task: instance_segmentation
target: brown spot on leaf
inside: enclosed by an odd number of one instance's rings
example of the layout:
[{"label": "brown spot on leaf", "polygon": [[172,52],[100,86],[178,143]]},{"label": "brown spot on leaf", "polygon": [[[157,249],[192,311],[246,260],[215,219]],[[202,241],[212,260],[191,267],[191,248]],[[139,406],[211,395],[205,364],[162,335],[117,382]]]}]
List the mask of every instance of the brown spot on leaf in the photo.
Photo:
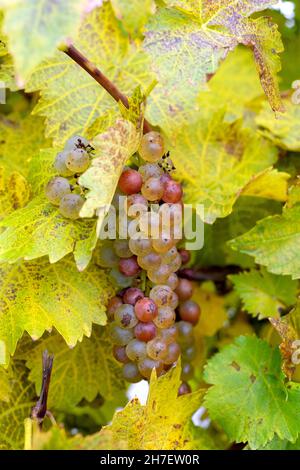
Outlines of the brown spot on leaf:
[{"label": "brown spot on leaf", "polygon": [[241,367],[240,366],[236,361],[232,361],[231,365],[235,370],[240,371]]}]

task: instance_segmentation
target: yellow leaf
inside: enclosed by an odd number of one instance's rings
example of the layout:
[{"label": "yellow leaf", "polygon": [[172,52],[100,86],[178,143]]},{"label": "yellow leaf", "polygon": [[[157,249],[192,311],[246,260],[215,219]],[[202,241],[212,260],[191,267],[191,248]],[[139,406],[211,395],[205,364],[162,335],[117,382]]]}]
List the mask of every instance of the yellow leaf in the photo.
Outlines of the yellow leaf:
[{"label": "yellow leaf", "polygon": [[274,200],[281,201],[286,201],[288,196],[287,192],[288,188],[288,180],[291,176],[289,174],[284,172],[280,172],[276,169],[268,168],[268,169],[256,175],[252,179],[245,187],[242,191],[242,195],[251,196],[261,197]]},{"label": "yellow leaf", "polygon": [[200,319],[195,329],[195,333],[196,337],[201,336],[213,336],[219,329],[223,327],[224,323],[227,319],[227,315],[226,310],[224,303],[224,297],[219,296],[215,293],[204,287],[196,286],[193,298],[200,306],[201,310],[201,314]]}]

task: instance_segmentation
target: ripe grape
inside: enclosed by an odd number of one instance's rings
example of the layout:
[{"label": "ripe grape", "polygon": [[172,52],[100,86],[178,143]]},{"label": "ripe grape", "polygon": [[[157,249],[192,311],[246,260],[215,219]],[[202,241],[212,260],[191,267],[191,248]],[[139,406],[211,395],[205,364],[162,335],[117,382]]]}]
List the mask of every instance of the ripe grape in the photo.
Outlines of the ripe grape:
[{"label": "ripe grape", "polygon": [[71,193],[71,189],[69,181],[67,179],[60,176],[54,176],[48,183],[45,189],[45,194],[48,200],[53,204],[58,206],[59,205],[61,200],[64,196],[69,194]]},{"label": "ripe grape", "polygon": [[119,260],[119,269],[121,273],[122,274],[127,277],[131,277],[135,276],[139,273],[141,269],[138,264],[136,256],[132,256],[129,258],[123,258]]},{"label": "ripe grape", "polygon": [[190,252],[188,250],[184,249],[180,249],[179,251],[180,257],[181,255],[182,263],[183,265],[187,264],[190,260],[191,256],[190,257]]},{"label": "ripe grape", "polygon": [[142,267],[140,268],[145,269],[147,270],[151,268],[152,270],[159,267],[161,263],[161,257],[158,253],[152,252],[149,253],[145,255],[138,256],[138,264]]},{"label": "ripe grape", "polygon": [[182,189],[181,184],[171,179],[167,181],[166,181],[164,185],[164,191],[162,196],[162,200],[167,203],[175,204],[179,202],[182,196]]},{"label": "ripe grape", "polygon": [[69,176],[73,175],[73,172],[67,168],[66,164],[67,152],[63,151],[58,153],[55,159],[53,166],[60,176]]},{"label": "ripe grape", "polygon": [[74,173],[81,173],[85,171],[89,166],[90,160],[88,153],[83,149],[82,148],[78,148],[74,150],[72,150],[67,154],[66,163],[67,168]]},{"label": "ripe grape", "polygon": [[176,325],[176,323],[168,328],[162,329],[159,330],[159,336],[167,343],[165,344],[169,344],[176,341],[178,337],[178,331]]},{"label": "ripe grape", "polygon": [[120,297],[114,296],[109,301],[107,307],[107,311],[108,319],[111,320],[114,318],[114,315],[118,307],[119,307],[124,304],[123,303]]},{"label": "ripe grape", "polygon": [[161,177],[163,174],[163,170],[156,164],[148,163],[139,167],[139,173],[141,174],[143,181],[145,181],[152,177]]},{"label": "ripe grape", "polygon": [[124,171],[123,172],[120,177],[118,185],[120,189],[123,193],[127,195],[131,195],[137,193],[141,190],[142,184],[142,178],[141,174],[137,171],[133,169],[129,168]]},{"label": "ripe grape", "polygon": [[137,339],[134,339],[130,341],[126,347],[126,353],[130,360],[134,362],[138,362],[146,358],[147,354],[147,348],[146,343]]},{"label": "ripe grape", "polygon": [[114,346],[113,349],[113,355],[117,361],[124,364],[129,362],[129,359],[126,353],[126,349],[125,346]]},{"label": "ripe grape", "polygon": [[122,239],[116,239],[114,242],[114,250],[117,256],[121,258],[128,258],[132,256],[132,253],[129,247],[129,245],[128,240]]},{"label": "ripe grape", "polygon": [[188,345],[192,344],[194,340],[193,333],[193,327],[191,323],[184,321],[179,321],[176,325],[178,332],[179,338],[179,342],[183,345]]},{"label": "ripe grape", "polygon": [[139,221],[139,225],[141,232],[146,235],[145,236],[149,237],[150,235],[154,238],[159,236],[160,230],[160,221],[159,214],[153,211],[150,212],[144,213],[140,217]]},{"label": "ripe grape", "polygon": [[134,329],[134,331],[135,337],[141,341],[147,342],[151,340],[156,336],[157,330],[156,326],[151,322],[145,323],[139,322]]},{"label": "ripe grape", "polygon": [[138,322],[138,320],[135,314],[133,306],[129,304],[123,304],[117,308],[115,313],[114,315],[115,323],[121,327],[127,329],[128,329],[132,328],[136,326]]},{"label": "ripe grape", "polygon": [[161,183],[160,178],[154,177],[150,177],[152,178],[147,179],[141,188],[142,195],[148,200],[154,202],[152,201],[157,201],[161,199],[162,196],[164,191],[164,187],[162,181]]},{"label": "ripe grape", "polygon": [[181,257],[178,252],[176,256],[170,263],[170,267],[173,273],[179,270],[181,266],[182,260],[181,262]]},{"label": "ripe grape", "polygon": [[153,320],[154,324],[159,328],[167,328],[173,325],[175,321],[176,315],[175,317],[175,312],[171,307],[165,306],[167,307],[161,307],[158,309],[158,313],[157,317]]},{"label": "ripe grape", "polygon": [[178,390],[178,396],[181,396],[186,394],[191,393],[191,388],[187,382],[182,382]]},{"label": "ripe grape", "polygon": [[144,293],[138,288],[132,287],[128,289],[127,289],[124,294],[123,296],[123,300],[125,304],[129,304],[134,306],[138,300],[142,299],[144,297]]},{"label": "ripe grape", "polygon": [[138,364],[138,368],[142,376],[147,379],[150,379],[151,374],[153,369],[157,370],[156,371],[157,377],[158,375],[159,377],[163,370],[163,364],[161,361],[157,361],[147,357],[146,358],[139,362]]},{"label": "ripe grape", "polygon": [[186,301],[180,305],[179,309],[179,313],[182,320],[191,323],[192,325],[196,325],[199,319],[200,315],[200,309],[199,305],[195,302],[191,300]]},{"label": "ripe grape", "polygon": [[134,217],[148,210],[148,201],[140,194],[132,194],[127,197],[127,202],[126,209],[127,215],[131,216],[129,217]]},{"label": "ripe grape", "polygon": [[164,184],[165,184],[169,181],[172,180],[172,179],[169,173],[163,173],[163,174],[160,178],[161,182]]},{"label": "ripe grape", "polygon": [[131,285],[134,278],[125,276],[124,275],[120,273],[119,269],[114,267],[114,268],[111,269],[110,274],[111,279],[113,280],[118,287],[122,287],[125,288],[130,286]]},{"label": "ripe grape", "polygon": [[165,364],[172,364],[177,361],[180,355],[181,351],[180,346],[175,342],[168,344],[167,349],[167,353],[163,360]]},{"label": "ripe grape", "polygon": [[170,250],[169,249],[175,245],[175,243],[174,239],[163,236],[164,237],[153,239],[152,241],[152,245],[155,251],[159,253],[165,253]]},{"label": "ripe grape", "polygon": [[112,322],[109,326],[109,333],[113,343],[119,346],[126,346],[133,338],[133,331],[131,330],[122,328],[119,326],[114,322]]},{"label": "ripe grape", "polygon": [[72,150],[78,148],[84,148],[88,146],[89,144],[88,140],[83,137],[76,135],[74,136],[73,136],[69,139],[68,140],[65,145],[65,150]]},{"label": "ripe grape", "polygon": [[177,248],[174,246],[167,251],[167,252],[162,255],[162,263],[166,264],[170,264],[171,263],[175,260],[176,260],[178,252],[177,253]]},{"label": "ripe grape", "polygon": [[179,300],[183,301],[187,300],[191,298],[193,294],[193,286],[192,282],[186,279],[179,279],[179,282],[177,287],[175,291],[178,296]]},{"label": "ripe grape", "polygon": [[125,363],[122,370],[123,376],[125,380],[131,383],[136,383],[143,379],[136,364],[130,362],[126,364]]},{"label": "ripe grape", "polygon": [[138,301],[135,305],[134,310],[135,308],[135,313],[138,318],[141,322],[146,322],[144,323],[151,322],[156,317],[158,313],[158,309],[156,303],[148,297],[144,297],[143,299],[138,300]]},{"label": "ripe grape", "polygon": [[151,289],[149,296],[156,304],[159,307],[169,306],[172,300],[173,295],[173,291],[172,290],[169,286],[165,285],[157,285]]},{"label": "ripe grape", "polygon": [[136,239],[130,239],[129,242],[129,247],[132,252],[133,253],[138,256],[143,256],[149,254],[152,250],[152,245],[151,240],[147,238],[142,238],[140,237]]},{"label": "ripe grape", "polygon": [[152,269],[150,268],[148,272],[147,273],[149,279],[155,284],[161,284],[166,282],[170,275],[172,271],[169,265],[163,264],[161,264],[158,268]]},{"label": "ripe grape", "polygon": [[171,273],[167,281],[166,280],[166,285],[167,285],[173,290],[175,290],[177,288],[179,280],[177,275],[175,273]]},{"label": "ripe grape", "polygon": [[61,200],[59,206],[59,210],[62,215],[66,218],[68,218],[74,220],[78,219],[80,211],[84,203],[84,199],[81,196],[77,194],[66,194]]},{"label": "ripe grape", "polygon": [[161,338],[157,337],[147,343],[147,351],[148,355],[151,359],[158,360],[163,360],[165,356],[166,357],[168,349],[166,342]]},{"label": "ripe grape", "polygon": [[118,265],[119,259],[119,258],[116,254],[113,248],[113,244],[111,241],[105,240],[107,241],[102,241],[102,245],[101,243],[98,253],[96,255],[96,263],[100,266],[106,268],[112,268]]},{"label": "ripe grape", "polygon": [[140,154],[143,159],[148,162],[156,162],[163,156],[164,152],[164,144],[162,136],[158,132],[152,131],[151,132],[144,134],[141,140],[139,151]]},{"label": "ripe grape", "polygon": [[194,374],[194,370],[193,366],[189,363],[184,363],[186,364],[182,364],[181,379],[184,381],[186,381],[192,378]]}]

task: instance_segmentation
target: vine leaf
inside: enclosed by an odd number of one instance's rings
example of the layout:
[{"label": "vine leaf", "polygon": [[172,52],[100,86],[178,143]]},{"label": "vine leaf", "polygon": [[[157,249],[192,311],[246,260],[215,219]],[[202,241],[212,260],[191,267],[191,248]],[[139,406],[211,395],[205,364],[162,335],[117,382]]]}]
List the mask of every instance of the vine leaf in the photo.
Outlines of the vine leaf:
[{"label": "vine leaf", "polygon": [[175,1],[167,1],[169,7],[159,9],[156,15],[151,17],[146,28],[146,37],[144,41],[144,47],[151,57],[153,65],[161,83],[170,90],[170,97],[176,88],[180,88],[183,97],[193,102],[200,88],[206,83],[207,75],[215,73],[221,60],[240,43],[249,46],[253,51],[262,86],[269,100],[271,107],[276,111],[281,111],[282,107],[277,80],[277,73],[281,69],[278,54],[283,51],[283,46],[276,26],[272,24],[268,18],[261,17],[256,19],[248,18],[252,13],[263,10],[275,3],[271,0],[239,0],[235,1],[223,0],[216,2],[205,0],[199,2]]},{"label": "vine leaf", "polygon": [[118,119],[113,126],[103,133],[94,138],[92,145],[95,149],[95,156],[92,160],[89,168],[79,179],[80,184],[89,190],[85,195],[86,200],[79,214],[83,217],[92,217],[97,210],[99,214],[98,224],[100,228],[105,214],[111,202],[124,164],[134,152],[138,149],[140,137],[140,133],[132,123],[123,119]]},{"label": "vine leaf", "polygon": [[21,174],[17,172],[12,172],[9,177],[5,175],[5,171],[3,167],[0,167],[0,219],[1,219],[15,210],[24,206],[28,201],[30,194],[30,187],[25,178]]},{"label": "vine leaf", "polygon": [[16,69],[22,79],[26,79],[37,65],[45,58],[51,56],[58,44],[64,39],[73,35],[77,31],[83,10],[84,2],[81,0],[66,0],[63,2],[58,2],[51,0],[0,0],[0,6],[4,11],[4,23],[3,27],[4,31],[8,37],[9,42],[8,47],[14,58]]},{"label": "vine leaf", "polygon": [[65,259],[61,262],[50,266],[45,258],[35,262],[21,263],[0,266],[1,277],[0,296],[1,309],[0,324],[0,339],[5,343],[7,354],[13,354],[17,343],[25,331],[35,340],[41,337],[46,330],[51,330],[54,326],[69,346],[73,346],[85,336],[90,336],[93,323],[102,325],[106,324],[105,305],[114,292],[106,273],[92,264],[84,273],[79,273],[71,259]]},{"label": "vine leaf", "polygon": [[94,327],[90,338],[85,338],[72,349],[68,346],[60,335],[54,334],[42,340],[28,351],[21,352],[17,356],[27,361],[26,365],[30,371],[29,378],[35,385],[37,393],[40,389],[41,381],[40,365],[43,350],[47,349],[50,353],[54,353],[55,361],[52,373],[48,401],[48,407],[51,411],[68,409],[77,404],[83,399],[92,402],[99,393],[107,401],[112,400],[119,391],[125,388],[120,366],[114,359],[112,355],[112,344],[107,335],[106,329]]},{"label": "vine leaf", "polygon": [[179,175],[183,180],[186,204],[204,204],[204,221],[211,224],[219,217],[224,217],[230,214],[234,204],[244,188],[254,176],[272,165],[277,160],[277,151],[270,143],[264,140],[258,135],[247,129],[242,128],[239,122],[232,124],[224,122],[224,115],[223,111],[213,113],[209,120],[199,119],[182,127],[174,142],[170,142],[173,160]]},{"label": "vine leaf", "polygon": [[259,197],[285,202],[288,197],[288,182],[290,175],[285,172],[281,172],[276,169],[272,168],[268,168],[268,169],[255,176],[245,187],[242,192],[243,195]]},{"label": "vine leaf", "polygon": [[298,418],[300,411],[300,389],[287,387],[284,382],[284,377],[281,371],[281,363],[279,349],[272,350],[267,343],[255,337],[241,337],[236,339],[234,343],[224,349],[209,360],[204,373],[205,380],[212,385],[208,390],[205,397],[204,404],[207,408],[212,419],[216,420],[223,428],[231,440],[238,442],[248,442],[251,449],[256,449],[268,443],[274,436],[294,442],[298,437],[300,430],[300,426]]},{"label": "vine leaf", "polygon": [[247,254],[255,258],[256,263],[266,266],[269,271],[275,274],[291,275],[294,280],[300,278],[300,257],[299,253],[300,231],[300,204],[296,205],[285,210],[282,215],[276,215],[265,218],[257,222],[257,225],[248,232],[230,241],[230,246],[234,249]]},{"label": "vine leaf", "polygon": [[155,4],[154,0],[131,0],[130,2],[127,0],[111,0],[112,6],[117,18],[121,21],[125,28],[131,35],[136,36],[140,35],[143,29],[149,18],[155,11]]},{"label": "vine leaf", "polygon": [[200,405],[203,394],[203,390],[199,390],[191,394],[177,397],[177,393],[180,383],[181,367],[179,363],[175,368],[173,368],[165,375],[159,378],[156,377],[155,372],[152,373],[148,398],[145,406],[141,405],[137,399],[131,400],[123,410],[115,414],[112,424],[102,429],[99,436],[102,438],[107,437],[111,442],[109,449],[120,448],[120,445],[129,450],[133,449],[152,450],[158,449],[162,450],[189,449],[193,449],[195,445],[190,417]]},{"label": "vine leaf", "polygon": [[25,207],[16,211],[9,215],[0,223],[0,227],[6,227],[5,231],[0,236],[0,262],[4,262],[13,263],[21,259],[30,260],[48,255],[50,263],[55,263],[68,254],[73,252],[76,263],[79,270],[85,269],[89,262],[92,256],[92,252],[96,245],[97,240],[96,231],[96,222],[94,219],[88,220],[80,220],[72,221],[61,216],[57,208],[48,202],[44,196],[40,195],[35,198]]},{"label": "vine leaf", "polygon": [[8,387],[5,400],[0,400],[0,450],[22,450],[24,447],[24,419],[28,417],[34,402],[35,394],[33,384],[29,381],[27,376],[28,372],[21,361],[14,361],[7,370],[0,368],[0,378],[1,390],[4,379]]},{"label": "vine leaf", "polygon": [[289,276],[280,276],[266,272],[263,268],[260,270],[254,270],[234,275],[230,275],[229,278],[233,283],[236,291],[241,298],[244,306],[247,311],[254,316],[258,316],[258,320],[268,317],[278,317],[283,309],[287,307],[295,304],[297,296],[297,281],[293,281]]},{"label": "vine leaf", "polygon": [[195,337],[208,336],[212,336],[220,329],[221,329],[228,317],[227,316],[224,297],[217,295],[211,285],[207,285],[203,284],[202,286],[195,286],[195,290],[192,298],[201,306],[201,314],[200,319],[194,330]]}]

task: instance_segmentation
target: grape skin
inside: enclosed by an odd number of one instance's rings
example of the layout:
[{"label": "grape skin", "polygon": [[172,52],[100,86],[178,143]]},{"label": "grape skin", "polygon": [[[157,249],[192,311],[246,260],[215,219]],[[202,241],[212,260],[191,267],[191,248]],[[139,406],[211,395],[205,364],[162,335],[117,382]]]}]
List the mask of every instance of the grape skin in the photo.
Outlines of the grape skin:
[{"label": "grape skin", "polygon": [[168,350],[168,348],[166,342],[162,339],[158,337],[159,338],[155,338],[147,343],[147,352],[149,357],[154,360],[162,360],[166,357]]},{"label": "grape skin", "polygon": [[116,324],[123,328],[128,329],[130,329],[136,326],[138,322],[138,320],[135,314],[133,305],[128,304],[124,304],[119,307],[116,310],[114,317]]},{"label": "grape skin", "polygon": [[56,176],[51,179],[48,183],[45,189],[45,194],[48,200],[54,205],[59,206],[61,199],[65,196],[71,193],[71,189],[69,181],[67,179],[60,176]]},{"label": "grape skin", "polygon": [[143,379],[142,378],[142,377],[137,366],[137,365],[132,362],[128,362],[130,363],[124,364],[122,371],[124,379],[131,383],[136,383]]},{"label": "grape skin", "polygon": [[76,194],[68,194],[62,198],[60,202],[59,209],[60,213],[65,217],[72,220],[75,220],[79,218],[79,214],[82,207],[84,203],[84,200],[80,195]]},{"label": "grape skin", "polygon": [[175,312],[171,307],[165,306],[167,307],[161,307],[158,309],[158,313],[157,317],[153,320],[154,324],[159,328],[167,328],[173,325],[175,321]]},{"label": "grape skin", "polygon": [[140,143],[139,152],[141,156],[145,161],[153,163],[158,161],[162,157],[164,153],[164,144],[162,136],[158,132],[152,131],[151,132],[144,134],[142,138]]},{"label": "grape skin", "polygon": [[161,361],[157,361],[147,357],[146,358],[139,362],[138,364],[138,368],[140,372],[143,377],[149,380],[153,369],[155,368],[157,376],[160,376],[163,370],[163,364]]},{"label": "grape skin", "polygon": [[112,340],[115,345],[122,346],[126,346],[133,338],[133,331],[131,330],[122,328],[119,326],[114,322],[112,322],[109,326],[109,333]]},{"label": "grape skin", "polygon": [[130,341],[126,347],[126,353],[130,360],[134,362],[137,362],[143,360],[147,355],[147,348],[146,343],[141,341],[137,339],[134,339]]},{"label": "grape skin", "polygon": [[160,179],[161,178],[151,177],[142,185],[141,191],[143,196],[148,200],[152,202],[160,200],[163,194],[164,188],[164,187]]},{"label": "grape skin", "polygon": [[71,176],[74,174],[68,167],[67,169],[66,163],[67,153],[64,151],[58,153],[55,159],[53,166],[60,176]]},{"label": "grape skin", "polygon": [[83,137],[78,135],[75,135],[68,139],[68,140],[65,145],[65,150],[73,150],[77,148],[84,148],[88,146],[89,145],[89,141]]},{"label": "grape skin", "polygon": [[74,173],[81,173],[85,171],[89,166],[90,161],[88,153],[83,149],[79,148],[69,152],[66,159],[66,165],[68,169]]},{"label": "grape skin", "polygon": [[140,340],[144,342],[147,342],[151,340],[156,336],[157,330],[157,329],[153,322],[149,322],[145,323],[141,322],[136,325],[136,326],[134,330],[135,337]]}]

